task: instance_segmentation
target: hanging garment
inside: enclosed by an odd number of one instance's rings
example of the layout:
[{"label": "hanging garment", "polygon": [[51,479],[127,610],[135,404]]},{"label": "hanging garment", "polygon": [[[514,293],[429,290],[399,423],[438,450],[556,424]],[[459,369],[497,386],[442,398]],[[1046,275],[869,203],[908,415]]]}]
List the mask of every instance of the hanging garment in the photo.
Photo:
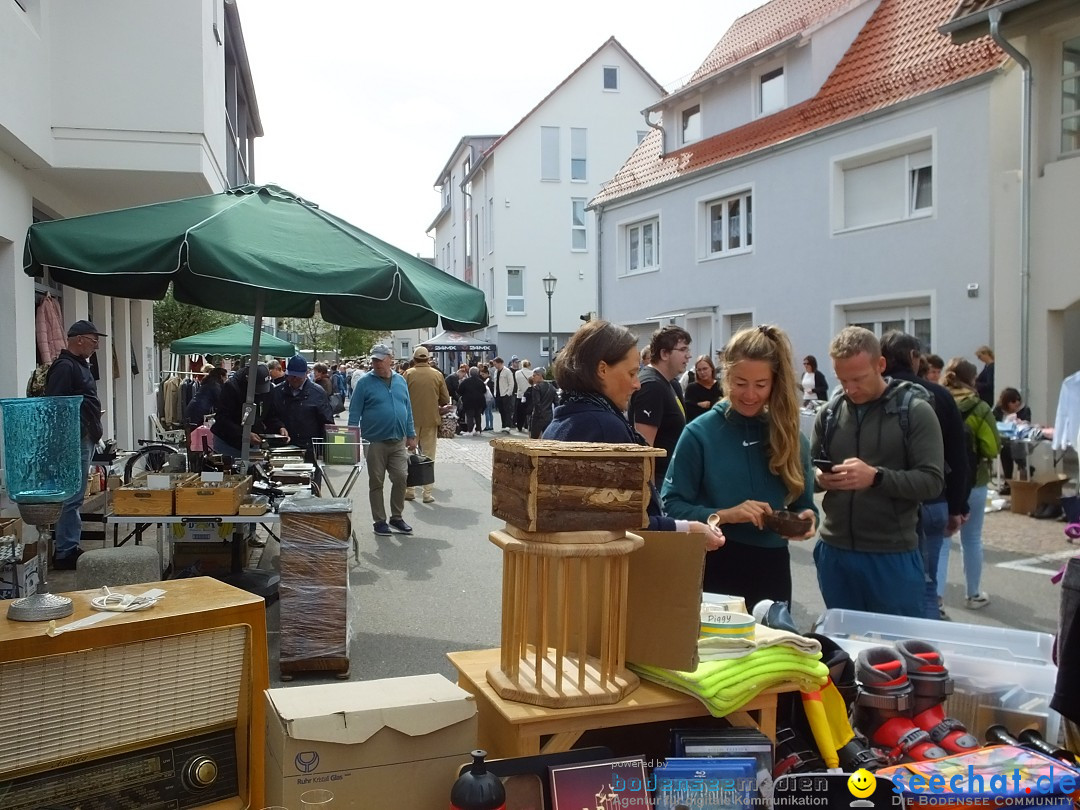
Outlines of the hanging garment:
[{"label": "hanging garment", "polygon": [[1054,450],[1062,450],[1071,446],[1080,448],[1080,372],[1071,375],[1063,380],[1060,391],[1054,428],[1054,434],[1052,446]]},{"label": "hanging garment", "polygon": [[66,341],[61,310],[58,300],[50,294],[46,294],[38,304],[35,313],[35,321],[37,352],[38,363],[51,363],[66,346]]},{"label": "hanging garment", "polygon": [[181,379],[177,374],[169,377],[163,385],[164,401],[163,421],[170,427],[182,426],[184,421],[184,405],[181,401],[180,391]]}]

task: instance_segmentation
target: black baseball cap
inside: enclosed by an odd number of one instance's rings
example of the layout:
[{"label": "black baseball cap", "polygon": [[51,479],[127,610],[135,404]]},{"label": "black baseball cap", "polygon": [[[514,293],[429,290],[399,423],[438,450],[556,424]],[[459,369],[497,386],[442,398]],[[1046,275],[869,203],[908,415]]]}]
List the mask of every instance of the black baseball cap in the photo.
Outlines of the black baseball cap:
[{"label": "black baseball cap", "polygon": [[90,335],[107,336],[107,334],[101,331],[91,322],[87,320],[78,320],[69,327],[67,334],[69,338],[86,335]]}]

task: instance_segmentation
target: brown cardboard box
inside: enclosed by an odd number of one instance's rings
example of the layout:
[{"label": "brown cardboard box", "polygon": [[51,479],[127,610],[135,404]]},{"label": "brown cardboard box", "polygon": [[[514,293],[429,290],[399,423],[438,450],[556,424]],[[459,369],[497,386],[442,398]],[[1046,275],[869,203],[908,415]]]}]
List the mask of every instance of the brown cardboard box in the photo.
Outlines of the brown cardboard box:
[{"label": "brown cardboard box", "polygon": [[266,690],[266,804],[299,808],[301,794],[312,789],[326,789],[334,793],[333,809],[367,810],[374,807],[431,808],[446,807],[459,767],[470,760],[469,752],[477,746],[477,716],[473,697],[438,674]]},{"label": "brown cardboard box", "polygon": [[16,548],[17,560],[12,561],[10,544],[5,540],[0,548],[0,599],[9,599],[26,596],[36,593],[40,580],[40,565],[36,543]]},{"label": "brown cardboard box", "polygon": [[232,569],[232,542],[215,541],[217,542],[187,542],[174,544],[172,559],[172,578],[182,578],[196,576],[222,576],[230,573]]},{"label": "brown cardboard box", "polygon": [[1029,481],[1010,480],[1011,500],[1011,512],[1029,515],[1035,511],[1038,506],[1047,503],[1057,503],[1061,499],[1063,483],[1068,480],[1068,476],[1061,474],[1042,474]]}]

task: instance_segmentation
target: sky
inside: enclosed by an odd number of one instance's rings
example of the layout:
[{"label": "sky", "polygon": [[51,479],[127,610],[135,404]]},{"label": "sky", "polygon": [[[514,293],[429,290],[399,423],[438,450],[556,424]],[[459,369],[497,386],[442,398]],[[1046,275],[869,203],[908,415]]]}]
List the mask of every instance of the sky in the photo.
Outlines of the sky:
[{"label": "sky", "polygon": [[611,36],[615,36],[636,60],[668,91],[686,82],[737,17],[763,4],[764,0],[649,0],[551,0],[534,6],[513,2],[483,4],[403,0],[375,3],[339,0],[299,3],[294,0],[236,0],[265,136],[255,141],[255,179],[261,183],[276,183],[399,248],[426,257],[433,255],[433,241],[424,232],[441,207],[434,183],[463,135],[503,135]]}]

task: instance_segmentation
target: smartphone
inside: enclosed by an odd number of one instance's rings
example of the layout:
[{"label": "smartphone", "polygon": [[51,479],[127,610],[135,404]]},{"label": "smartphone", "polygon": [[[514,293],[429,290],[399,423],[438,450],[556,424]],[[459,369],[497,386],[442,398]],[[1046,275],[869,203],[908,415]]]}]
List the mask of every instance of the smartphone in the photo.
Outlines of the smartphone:
[{"label": "smartphone", "polygon": [[812,462],[816,468],[825,473],[832,473],[834,462],[828,459],[814,459]]}]

